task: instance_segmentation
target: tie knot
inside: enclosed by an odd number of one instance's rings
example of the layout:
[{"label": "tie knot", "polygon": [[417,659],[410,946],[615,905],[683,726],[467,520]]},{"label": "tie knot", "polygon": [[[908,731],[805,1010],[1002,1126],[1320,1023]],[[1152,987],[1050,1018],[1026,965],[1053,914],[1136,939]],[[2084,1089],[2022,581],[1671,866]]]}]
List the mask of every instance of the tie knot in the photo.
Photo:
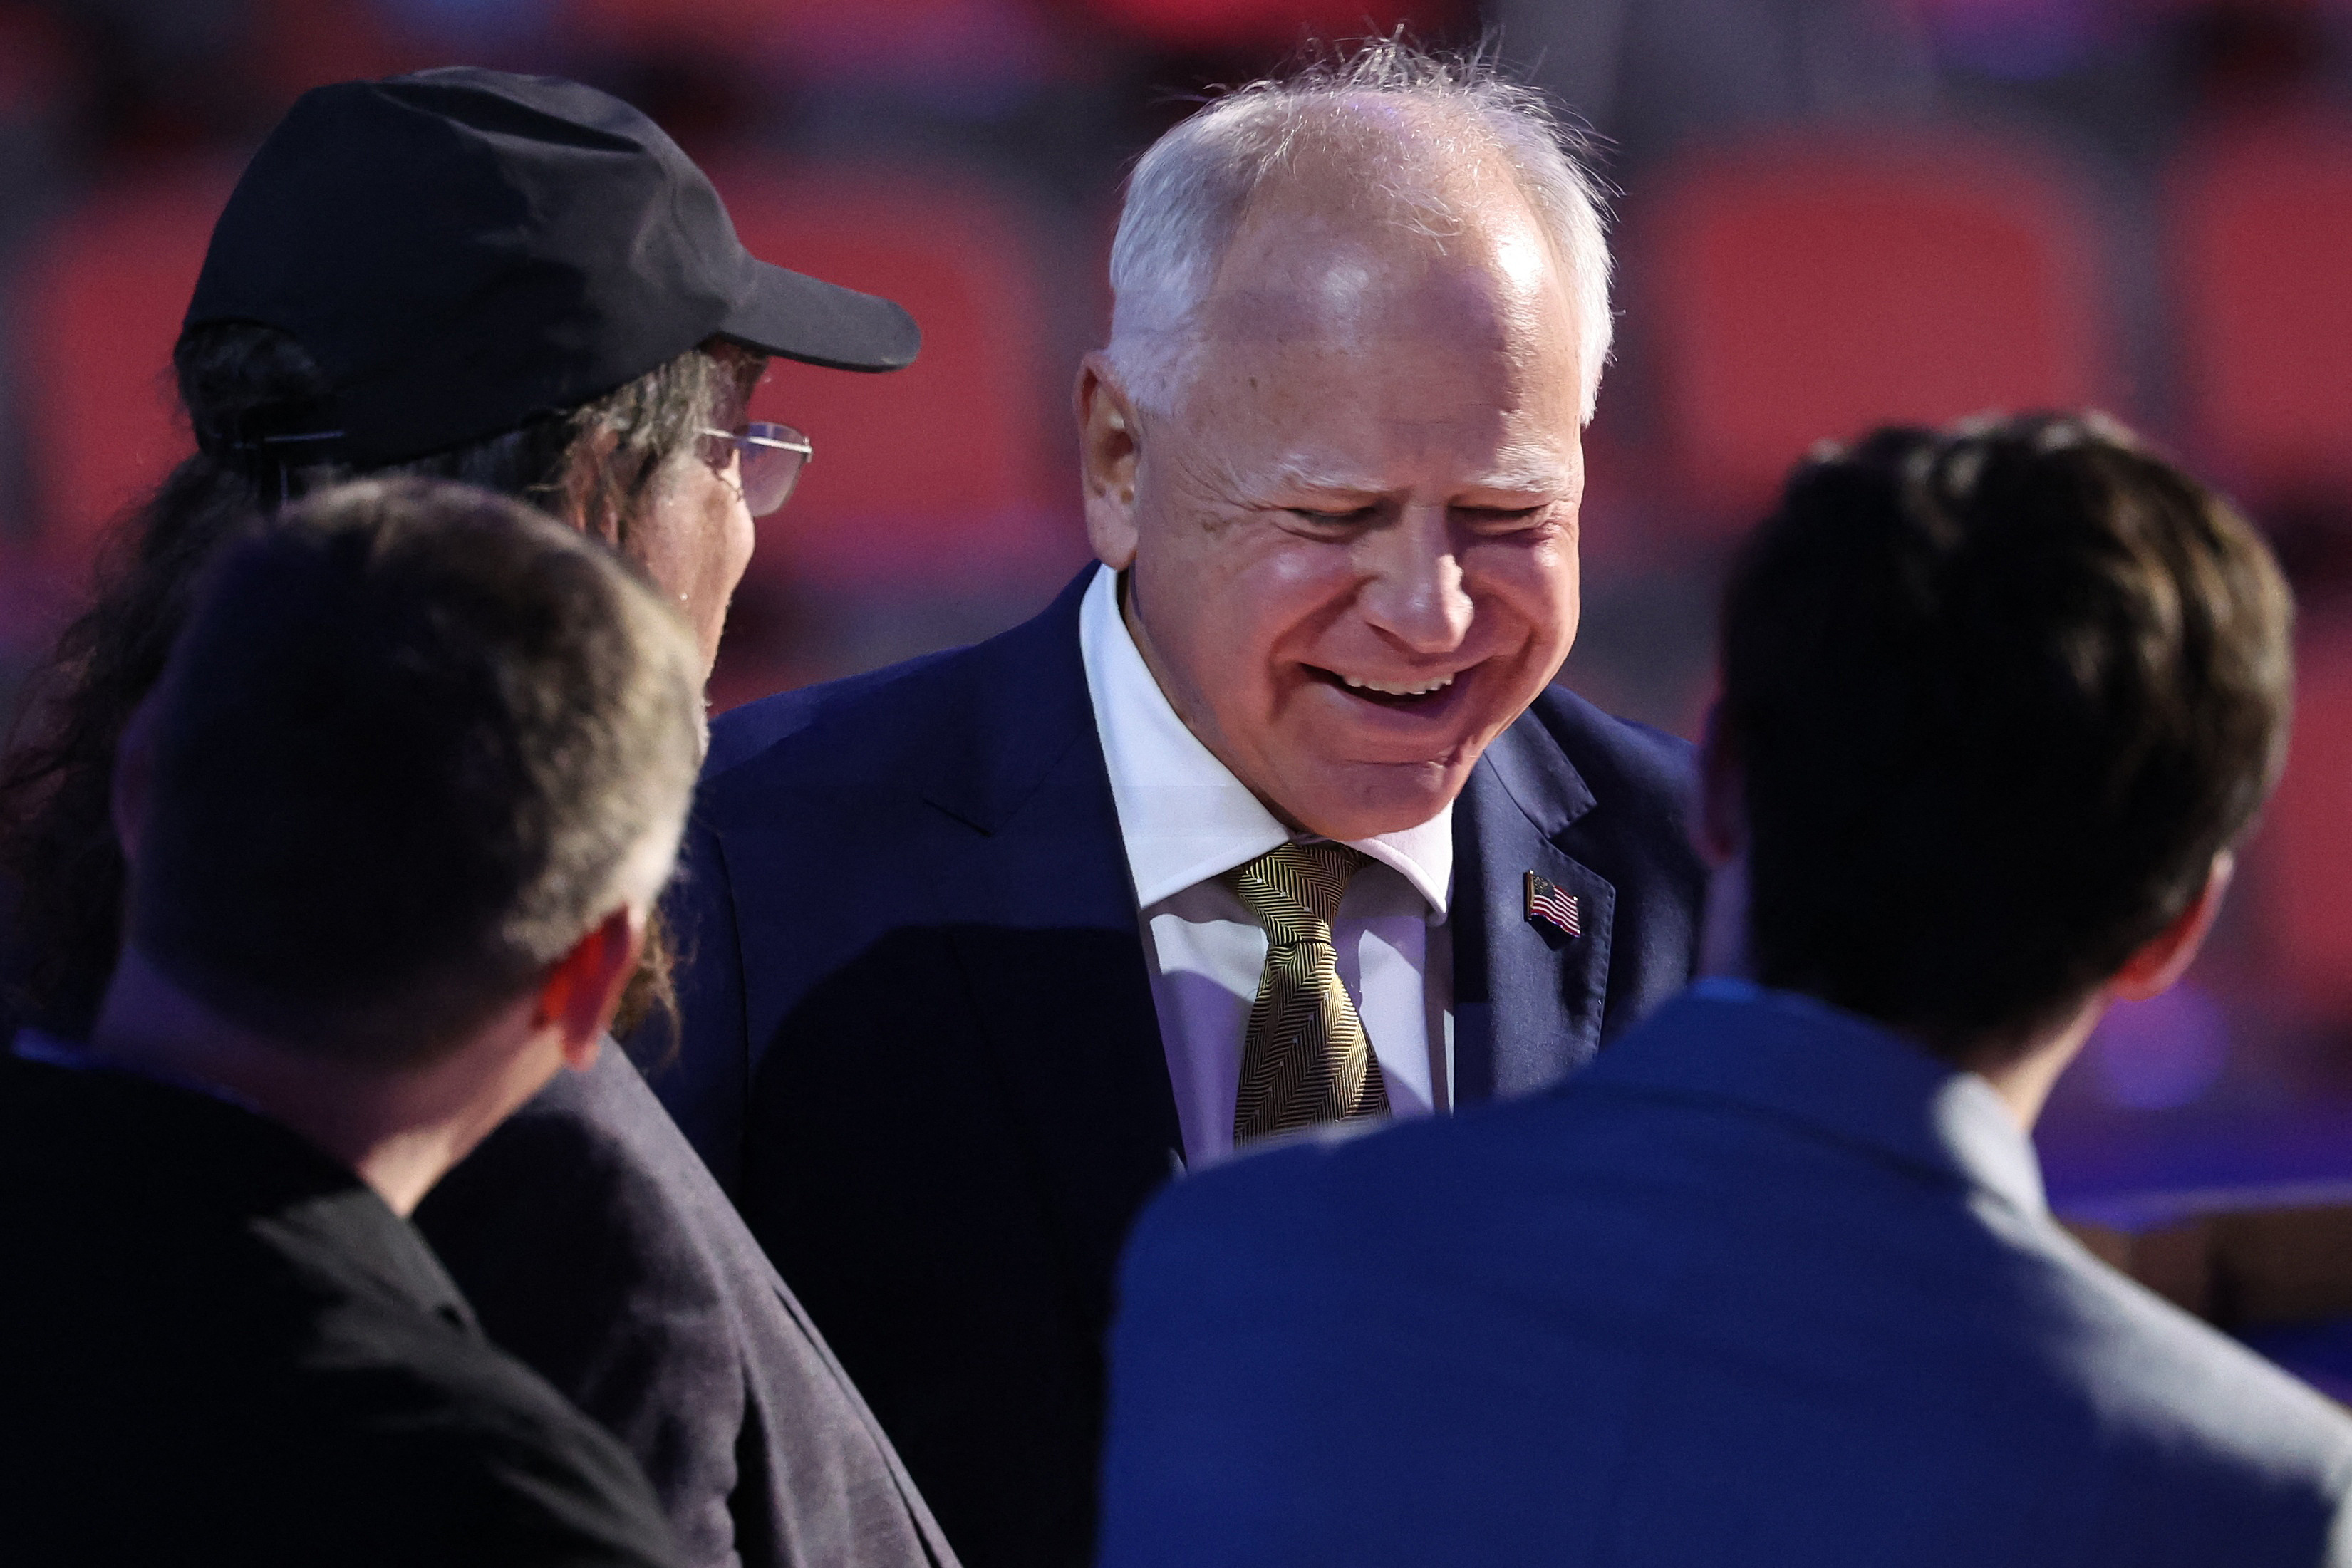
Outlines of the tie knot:
[{"label": "tie knot", "polygon": [[1235,874],[1235,889],[1243,904],[1267,931],[1270,942],[1278,946],[1310,941],[1331,942],[1331,925],[1351,879],[1366,857],[1360,852],[1340,843],[1320,841],[1309,843],[1286,843],[1247,863]]}]

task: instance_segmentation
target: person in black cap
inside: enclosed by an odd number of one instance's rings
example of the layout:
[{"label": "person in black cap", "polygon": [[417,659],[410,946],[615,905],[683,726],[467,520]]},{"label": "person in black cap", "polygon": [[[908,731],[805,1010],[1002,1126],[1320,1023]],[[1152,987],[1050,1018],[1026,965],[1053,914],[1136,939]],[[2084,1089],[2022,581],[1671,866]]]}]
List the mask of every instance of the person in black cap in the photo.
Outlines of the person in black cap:
[{"label": "person in black cap", "polygon": [[[811,447],[789,427],[739,423],[744,398],[765,355],[868,372],[902,368],[916,357],[919,331],[899,306],[755,260],[742,246],[711,183],[654,122],[617,99],[572,82],[459,68],[317,89],[299,100],[255,156],[219,220],[184,322],[184,349],[213,329],[259,326],[291,340],[316,371],[310,385],[241,410],[222,430],[199,430],[199,444],[289,495],[298,471],[373,470],[418,461],[470,478],[509,479],[633,554],[685,602],[709,659],[751,547],[751,516],[781,506]],[[708,389],[665,401],[654,378]],[[698,426],[662,415],[699,411]]]},{"label": "person in black cap", "polygon": [[[782,504],[811,449],[797,431],[744,421],[749,394],[771,354],[845,370],[889,371],[913,360],[919,333],[898,305],[769,266],[747,255],[709,183],[652,121],[607,94],[558,79],[456,68],[319,89],[302,98],[254,158],[220,219],[173,359],[197,447],[126,529],[119,570],[92,608],[68,629],[32,708],[31,739],[0,765],[0,874],[15,883],[18,1005],[53,1038],[85,1038],[121,943],[122,865],[106,810],[116,737],[163,667],[194,569],[244,515],[360,473],[409,473],[458,478],[535,502],[637,560],[688,614],[707,671],[759,516]],[[491,1333],[606,1426],[645,1465],[691,1562],[898,1565],[953,1561],[888,1440],[718,1187],[627,1061],[609,1041],[585,1072],[562,1075],[440,1185],[416,1218]],[[657,940],[622,1010],[626,1024],[664,1005],[668,983]]]},{"label": "person in black cap", "polygon": [[436,1176],[563,1064],[594,1053],[676,852],[699,759],[697,652],[656,591],[607,553],[520,504],[446,482],[353,484],[306,502],[211,569],[165,675],[124,737],[115,802],[133,862],[126,946],[87,1045],[69,1049],[28,1032],[0,1064],[0,1554],[16,1563],[655,1567],[678,1562],[656,1500],[623,1448],[485,1335],[405,1215]]}]

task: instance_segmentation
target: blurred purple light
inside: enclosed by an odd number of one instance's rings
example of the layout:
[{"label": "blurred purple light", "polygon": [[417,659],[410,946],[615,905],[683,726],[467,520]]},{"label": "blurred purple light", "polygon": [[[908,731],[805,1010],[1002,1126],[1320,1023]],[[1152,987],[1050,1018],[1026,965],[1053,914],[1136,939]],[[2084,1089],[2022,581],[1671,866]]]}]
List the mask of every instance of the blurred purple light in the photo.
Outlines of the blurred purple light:
[{"label": "blurred purple light", "polygon": [[375,0],[376,9],[385,19],[414,37],[443,46],[502,47],[537,39],[543,34],[551,16],[551,0]]},{"label": "blurred purple light", "polygon": [[2097,40],[2095,21],[2084,0],[1933,0],[1926,8],[1938,52],[1954,64],[2001,80],[2033,80],[2058,75],[2077,64]]},{"label": "blurred purple light", "polygon": [[2117,1106],[2144,1111],[2173,1109],[2191,1103],[2202,1096],[2220,1079],[2229,1054],[2229,1028],[2222,1009],[2208,993],[2185,982],[2149,1000],[2115,1004],[2095,1030],[2085,1052],[2103,1097]]}]

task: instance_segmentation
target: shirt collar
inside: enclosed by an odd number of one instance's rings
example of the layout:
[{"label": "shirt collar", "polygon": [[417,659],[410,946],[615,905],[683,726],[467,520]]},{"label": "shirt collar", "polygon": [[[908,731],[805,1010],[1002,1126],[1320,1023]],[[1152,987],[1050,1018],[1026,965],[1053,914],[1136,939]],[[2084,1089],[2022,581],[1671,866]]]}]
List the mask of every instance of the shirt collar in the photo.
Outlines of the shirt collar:
[{"label": "shirt collar", "polygon": [[1707,978],[1694,985],[1584,1071],[1577,1082],[1719,1099],[1747,1105],[1805,1124],[1843,1142],[1868,1146],[1885,1157],[1991,1192],[2029,1214],[2047,1212],[2041,1170],[2032,1142],[1991,1085],[1977,1074],[1953,1067],[1882,1026],[1808,996],[1728,978]]},{"label": "shirt collar", "polygon": [[[1086,676],[1139,904],[1145,907],[1265,854],[1293,836],[1185,726],[1146,664],[1120,613],[1117,572],[1099,568],[1080,608],[1080,642]],[[1428,904],[1433,919],[1444,919],[1450,896],[1454,850],[1450,805],[1420,826],[1351,842],[1351,846],[1401,873]]]}]

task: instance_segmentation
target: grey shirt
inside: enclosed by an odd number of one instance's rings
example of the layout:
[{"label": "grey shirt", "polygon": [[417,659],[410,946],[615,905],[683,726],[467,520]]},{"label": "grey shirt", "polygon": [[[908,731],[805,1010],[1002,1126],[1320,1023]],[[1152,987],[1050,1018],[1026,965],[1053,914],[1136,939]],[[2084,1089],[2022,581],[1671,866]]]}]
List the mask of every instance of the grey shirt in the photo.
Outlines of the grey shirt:
[{"label": "grey shirt", "polygon": [[415,1218],[496,1342],[529,1364],[618,1437],[647,1471],[691,1563],[763,1568],[953,1568],[951,1551],[864,1401],[696,1154],[618,1047],[609,1041],[589,1072],[562,1074],[430,1194]]}]

